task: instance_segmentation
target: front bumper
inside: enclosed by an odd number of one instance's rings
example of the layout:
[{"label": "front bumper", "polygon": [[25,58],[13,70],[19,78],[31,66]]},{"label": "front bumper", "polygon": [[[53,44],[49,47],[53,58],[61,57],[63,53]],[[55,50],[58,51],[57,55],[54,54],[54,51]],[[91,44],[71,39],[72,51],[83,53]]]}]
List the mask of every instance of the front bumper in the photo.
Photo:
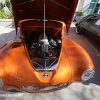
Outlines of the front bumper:
[{"label": "front bumper", "polygon": [[41,86],[22,86],[21,89],[22,91],[30,93],[46,93],[56,91],[67,87],[69,83],[67,82],[65,83],[55,85]]}]

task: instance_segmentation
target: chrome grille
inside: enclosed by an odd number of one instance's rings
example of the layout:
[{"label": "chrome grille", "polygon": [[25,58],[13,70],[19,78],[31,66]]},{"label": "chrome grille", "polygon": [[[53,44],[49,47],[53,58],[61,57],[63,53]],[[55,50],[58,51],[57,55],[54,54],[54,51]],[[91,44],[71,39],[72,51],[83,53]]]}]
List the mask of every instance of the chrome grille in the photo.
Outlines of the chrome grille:
[{"label": "chrome grille", "polygon": [[36,59],[38,58],[34,58],[31,60],[31,64],[35,67],[36,70],[40,71],[53,70],[54,70],[57,65],[58,61],[58,58],[52,57],[50,58],[44,59],[40,58]]},{"label": "chrome grille", "polygon": [[33,93],[43,93],[52,92],[58,90],[59,90],[68,86],[68,83],[63,83],[61,84],[54,85],[46,86],[22,86],[22,90],[26,92]]}]

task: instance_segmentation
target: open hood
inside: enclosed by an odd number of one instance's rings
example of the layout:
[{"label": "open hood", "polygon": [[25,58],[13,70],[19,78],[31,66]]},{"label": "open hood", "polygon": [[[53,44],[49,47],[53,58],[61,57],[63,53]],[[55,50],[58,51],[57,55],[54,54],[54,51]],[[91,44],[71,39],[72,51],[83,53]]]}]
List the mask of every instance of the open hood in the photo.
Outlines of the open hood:
[{"label": "open hood", "polygon": [[29,19],[39,19],[43,20],[44,18],[44,1],[45,3],[45,19],[48,20],[55,20],[62,21],[66,24],[67,28],[68,26],[71,21],[77,5],[78,0],[11,0],[13,15],[14,15],[14,19],[16,31],[17,31],[18,26],[18,22],[22,20]]}]

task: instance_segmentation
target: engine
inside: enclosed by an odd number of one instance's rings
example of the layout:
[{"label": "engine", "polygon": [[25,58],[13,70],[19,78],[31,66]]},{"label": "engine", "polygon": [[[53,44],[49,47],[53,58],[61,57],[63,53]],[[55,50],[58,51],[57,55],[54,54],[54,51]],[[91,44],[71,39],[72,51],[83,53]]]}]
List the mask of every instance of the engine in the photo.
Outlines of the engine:
[{"label": "engine", "polygon": [[49,37],[49,36],[45,34],[45,38],[43,33],[42,32],[41,34],[40,34],[37,36],[32,37],[32,38],[28,45],[27,46],[28,53],[30,58],[31,63],[35,68],[35,69],[39,71],[42,70],[53,70],[56,66],[58,62],[59,57],[61,48],[61,39],[57,38],[56,38],[52,36]]},{"label": "engine", "polygon": [[46,33],[44,36],[44,33],[41,33],[39,37],[38,44],[39,51],[42,58],[46,58],[46,57],[50,56],[50,55],[48,51],[50,45],[49,44],[48,37],[47,39]]},{"label": "engine", "polygon": [[37,37],[39,38],[34,37],[34,38],[30,40],[32,40],[27,46],[29,55],[32,57],[44,58],[51,57],[58,57],[59,55],[60,50],[61,46],[61,39],[56,39],[55,37],[55,39],[52,37],[50,37],[45,34],[45,35],[44,37],[44,33],[42,33]]}]

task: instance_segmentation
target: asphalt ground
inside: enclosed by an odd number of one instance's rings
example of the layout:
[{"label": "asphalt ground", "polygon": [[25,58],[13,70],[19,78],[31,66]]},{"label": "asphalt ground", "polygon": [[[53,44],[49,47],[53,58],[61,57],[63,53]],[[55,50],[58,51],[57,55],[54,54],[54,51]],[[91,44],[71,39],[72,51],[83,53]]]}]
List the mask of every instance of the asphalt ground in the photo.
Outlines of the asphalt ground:
[{"label": "asphalt ground", "polygon": [[[59,91],[53,92],[54,93],[42,94],[31,94],[27,93],[15,92],[13,89],[12,92],[0,91],[0,100],[100,100],[100,46],[98,45],[86,35],[79,35],[75,33],[75,27],[72,23],[69,33],[68,38],[69,38],[77,42],[88,52],[92,59],[94,63],[95,67],[95,73],[94,78],[91,79],[85,82],[81,83],[79,83],[75,82],[71,84],[71,85],[66,88]],[[4,26],[0,27],[0,45],[1,45],[10,40],[14,38],[16,35],[14,28],[10,27],[2,27]]]}]

